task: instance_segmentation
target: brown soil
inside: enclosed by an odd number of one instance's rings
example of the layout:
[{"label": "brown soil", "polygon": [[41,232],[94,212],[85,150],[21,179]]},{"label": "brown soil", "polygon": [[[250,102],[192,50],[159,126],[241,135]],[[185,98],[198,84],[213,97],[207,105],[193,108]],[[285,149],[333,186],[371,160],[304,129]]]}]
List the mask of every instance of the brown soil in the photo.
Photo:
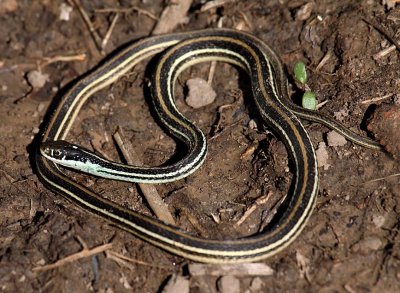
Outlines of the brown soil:
[{"label": "brown soil", "polygon": [[[104,58],[95,47],[89,32],[75,8],[69,21],[58,20],[61,1],[18,1],[18,5],[0,9],[0,186],[0,292],[30,292],[40,290],[52,292],[80,292],[92,290],[103,292],[156,292],[174,272],[185,271],[186,260],[162,251],[84,211],[43,187],[32,170],[29,153],[49,104],[67,84],[95,66]],[[261,278],[264,291],[351,292],[400,292],[400,199],[399,176],[387,177],[399,173],[398,163],[385,153],[366,149],[348,142],[343,147],[327,147],[330,167],[320,168],[320,184],[317,206],[305,230],[290,247],[266,261],[274,270],[274,276]],[[200,13],[201,2],[196,0],[188,16],[188,23],[180,26],[177,31],[214,27],[219,18],[224,16],[224,27],[235,27],[246,17],[252,32],[276,50],[289,71],[298,59],[305,61],[310,73],[309,85],[318,96],[319,102],[329,101],[320,111],[342,120],[348,127],[366,136],[364,124],[374,104],[361,104],[365,100],[391,94],[392,97],[377,103],[393,103],[400,86],[399,52],[394,51],[375,61],[372,56],[390,45],[383,35],[363,21],[362,17],[373,19],[391,33],[396,33],[400,20],[399,9],[389,10],[378,1],[317,0],[310,16],[303,21],[297,13],[308,1],[256,1],[250,0],[227,4],[223,7]],[[215,103],[198,110],[190,109],[183,100],[186,80],[191,77],[207,78],[209,65],[200,65],[185,71],[178,80],[177,106],[209,135],[212,131],[219,106],[234,102],[239,98],[238,89],[242,89],[245,102],[224,110],[224,116],[218,136],[210,140],[210,151],[204,167],[187,179],[157,187],[177,219],[179,226],[200,235],[244,235],[257,231],[261,219],[287,191],[292,175],[289,171],[286,149],[262,124],[254,112],[249,116],[247,109],[252,107],[248,89],[239,86],[241,77],[234,67],[218,63],[213,85],[218,95]],[[68,139],[88,147],[96,140],[104,152],[116,160],[120,160],[111,136],[117,125],[121,126],[147,165],[157,165],[166,161],[174,154],[175,144],[154,121],[143,95],[144,63],[114,85],[91,98],[76,121]],[[71,173],[73,177],[95,187],[98,192],[122,205],[152,215],[135,186]],[[107,46],[108,53],[128,42],[150,34],[156,22],[147,16],[132,10],[121,15]],[[111,242],[113,251],[150,265],[132,264],[125,266],[102,254],[82,259],[55,269],[42,272],[33,271],[34,267],[55,262],[82,250],[78,237],[90,248]],[[27,81],[28,73],[39,68],[45,57],[76,55],[81,53],[88,55],[84,61],[58,62],[40,67],[41,72],[50,75],[44,87],[35,90]],[[104,36],[113,16],[109,13],[95,13],[94,9],[116,7],[113,0],[82,1],[100,35]],[[241,225],[240,229],[231,228],[255,199],[271,192],[273,197]],[[137,6],[159,16],[164,6],[163,0],[143,1],[119,1],[123,7]],[[315,146],[326,139],[327,128],[312,123],[305,123]],[[193,292],[215,291],[216,276],[192,281]],[[315,68],[327,53],[332,56],[319,71]],[[250,285],[252,278],[240,277],[242,290]],[[259,129],[249,127],[249,119],[255,119]],[[193,215],[198,222],[194,227],[187,215]],[[249,147],[255,147],[255,151],[243,156]],[[220,217],[220,224],[216,223],[212,215]]]}]

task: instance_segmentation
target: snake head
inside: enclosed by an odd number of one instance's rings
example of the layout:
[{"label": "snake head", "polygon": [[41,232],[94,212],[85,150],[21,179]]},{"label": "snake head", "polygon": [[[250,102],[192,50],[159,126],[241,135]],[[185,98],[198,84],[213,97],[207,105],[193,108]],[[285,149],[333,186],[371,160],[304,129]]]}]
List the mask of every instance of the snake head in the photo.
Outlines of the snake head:
[{"label": "snake head", "polygon": [[47,141],[41,144],[40,151],[41,155],[55,163],[63,165],[69,167],[73,167],[77,164],[86,162],[85,156],[89,151],[85,149],[80,146],[61,140],[57,141]]},{"label": "snake head", "polygon": [[40,147],[40,151],[43,156],[47,159],[58,165],[70,168],[74,170],[79,171],[90,174],[98,174],[98,170],[101,168],[101,164],[104,160],[89,150],[77,145],[68,142],[66,141],[60,140],[58,141],[47,141],[43,143]]}]

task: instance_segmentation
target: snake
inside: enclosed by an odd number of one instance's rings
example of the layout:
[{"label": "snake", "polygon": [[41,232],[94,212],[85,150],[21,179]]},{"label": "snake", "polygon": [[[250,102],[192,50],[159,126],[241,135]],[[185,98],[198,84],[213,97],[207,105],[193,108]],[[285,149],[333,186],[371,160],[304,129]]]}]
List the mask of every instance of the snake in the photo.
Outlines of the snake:
[{"label": "snake", "polygon": [[[372,139],[359,135],[334,119],[315,111],[304,109],[292,102],[289,96],[286,72],[277,54],[263,41],[252,34],[231,29],[207,29],[194,31],[152,36],[131,43],[76,82],[57,102],[42,132],[35,160],[39,178],[47,188],[73,202],[87,211],[93,213],[155,246],[174,254],[194,261],[208,263],[237,263],[258,261],[277,254],[294,241],[305,227],[315,206],[318,192],[318,170],[315,149],[301,119],[317,122],[339,133],[351,141],[364,147],[380,150],[381,146]],[[211,61],[227,62],[244,70],[250,78],[253,101],[262,120],[285,145],[293,168],[293,177],[291,185],[282,207],[269,225],[262,231],[253,235],[225,240],[204,238],[122,206],[105,198],[68,176],[62,167],[66,167],[99,177],[115,180],[142,183],[163,183],[179,180],[195,172],[205,161],[207,153],[207,139],[202,131],[179,111],[175,103],[174,90],[177,77],[185,69],[196,64]],[[152,105],[161,123],[171,135],[186,146],[186,152],[182,158],[171,164],[154,167],[132,166],[111,161],[81,146],[65,141],[70,129],[82,107],[90,96],[115,82],[130,71],[138,63],[159,53],[149,84]]]}]

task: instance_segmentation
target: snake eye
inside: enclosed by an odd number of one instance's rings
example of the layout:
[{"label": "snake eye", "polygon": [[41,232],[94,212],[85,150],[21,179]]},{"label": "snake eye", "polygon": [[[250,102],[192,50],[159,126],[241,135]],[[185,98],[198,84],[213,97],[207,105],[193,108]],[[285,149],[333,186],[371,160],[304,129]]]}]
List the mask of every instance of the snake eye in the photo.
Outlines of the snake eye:
[{"label": "snake eye", "polygon": [[49,154],[52,158],[59,159],[62,157],[62,151],[57,149],[46,148],[45,151],[45,152]]}]

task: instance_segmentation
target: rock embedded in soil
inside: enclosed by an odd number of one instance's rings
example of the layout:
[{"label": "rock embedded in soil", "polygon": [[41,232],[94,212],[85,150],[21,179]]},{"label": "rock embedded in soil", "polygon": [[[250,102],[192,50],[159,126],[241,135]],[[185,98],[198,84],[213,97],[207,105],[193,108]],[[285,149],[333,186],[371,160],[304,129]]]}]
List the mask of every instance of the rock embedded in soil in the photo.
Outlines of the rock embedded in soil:
[{"label": "rock embedded in soil", "polygon": [[355,244],[351,248],[353,252],[361,253],[362,255],[366,255],[374,251],[381,249],[384,245],[384,244],[380,238],[376,236],[370,236],[361,240]]},{"label": "rock embedded in soil", "polygon": [[49,80],[49,74],[42,73],[42,72],[37,70],[33,70],[27,73],[27,79],[29,83],[33,88],[38,89],[42,88]]},{"label": "rock embedded in soil", "polygon": [[188,80],[186,84],[187,84],[189,92],[186,98],[186,103],[191,107],[196,109],[207,105],[213,103],[216,97],[216,93],[208,83],[204,80],[200,78],[194,78]]},{"label": "rock embedded in soil", "polygon": [[236,277],[227,275],[229,276],[224,276],[219,279],[218,282],[218,286],[219,292],[224,293],[237,293],[241,292],[240,289],[240,281]]},{"label": "rock embedded in soil", "polygon": [[344,146],[347,142],[347,141],[343,136],[338,133],[334,131],[330,131],[327,135],[327,141],[329,146],[337,147],[342,146]]},{"label": "rock embedded in soil", "polygon": [[174,293],[176,292],[189,293],[189,279],[188,279],[183,276],[179,276],[181,275],[174,274],[169,280],[161,292],[164,293]]},{"label": "rock embedded in soil", "polygon": [[264,286],[264,284],[263,280],[259,277],[255,277],[257,278],[254,278],[251,282],[250,288],[251,292],[263,292],[261,291],[263,286]]},{"label": "rock embedded in soil", "polygon": [[372,117],[367,126],[367,130],[371,131],[377,141],[396,159],[400,159],[400,105],[395,104],[391,105],[383,104],[376,108]]},{"label": "rock embedded in soil", "polygon": [[320,142],[317,149],[316,148],[316,153],[318,165],[318,167],[324,167],[324,170],[327,170],[330,166],[329,162],[328,164],[329,156],[326,147],[325,143],[324,142]]}]

